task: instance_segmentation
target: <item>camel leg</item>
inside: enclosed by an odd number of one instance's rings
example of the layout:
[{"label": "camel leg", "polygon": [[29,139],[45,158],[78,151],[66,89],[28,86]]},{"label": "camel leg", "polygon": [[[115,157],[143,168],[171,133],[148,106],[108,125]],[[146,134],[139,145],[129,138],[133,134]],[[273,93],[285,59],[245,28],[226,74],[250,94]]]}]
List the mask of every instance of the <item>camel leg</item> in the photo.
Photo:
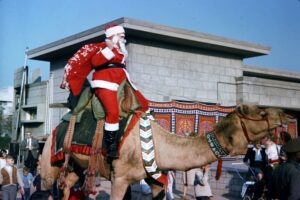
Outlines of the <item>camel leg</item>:
[{"label": "camel leg", "polygon": [[50,135],[47,140],[44,147],[42,154],[39,157],[39,164],[41,180],[41,189],[43,190],[47,190],[52,189],[53,185],[57,179],[60,171],[59,168],[51,165],[51,147],[52,135]]},{"label": "camel leg", "polygon": [[72,172],[68,174],[65,179],[65,187],[63,192],[64,194],[62,200],[68,200],[70,195],[70,191],[72,187],[79,179],[79,178],[76,173]]},{"label": "camel leg", "polygon": [[118,200],[123,199],[124,196],[126,192],[129,185],[123,178],[119,178],[112,180],[111,193],[111,195],[110,200]]}]

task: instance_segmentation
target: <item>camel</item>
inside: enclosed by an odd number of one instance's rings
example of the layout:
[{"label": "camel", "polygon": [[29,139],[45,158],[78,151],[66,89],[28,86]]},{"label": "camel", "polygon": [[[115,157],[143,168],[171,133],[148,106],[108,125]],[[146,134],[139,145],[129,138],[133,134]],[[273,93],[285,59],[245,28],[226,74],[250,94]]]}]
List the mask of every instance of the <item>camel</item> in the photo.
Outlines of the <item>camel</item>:
[{"label": "camel", "polygon": [[[248,143],[259,141],[268,135],[271,131],[277,127],[288,123],[289,119],[283,111],[277,108],[269,108],[261,109],[254,105],[238,105],[234,111],[226,116],[220,123],[216,124],[212,134],[216,137],[220,147],[227,155],[234,156],[243,154],[247,148]],[[217,160],[219,156],[214,152],[209,144],[208,140],[205,136],[183,137],[172,134],[161,127],[154,121],[151,121],[155,151],[155,157],[158,168],[162,170],[175,170],[186,171],[193,168],[197,168]],[[105,162],[105,170],[100,172],[102,176],[110,180],[112,182],[110,199],[115,200],[122,199],[129,185],[144,179],[148,182],[152,190],[152,197],[159,197],[164,191],[164,187],[151,179],[146,172],[142,161],[139,131],[139,123],[137,123],[121,146],[119,159],[113,161],[111,166]],[[50,165],[50,151],[52,140],[52,135],[47,140],[41,158],[41,169],[42,187],[47,190],[59,176],[59,168]],[[85,170],[88,166],[89,157],[81,154],[70,153],[70,157]],[[66,180],[65,194],[64,199],[68,199],[68,189],[79,179],[72,173]],[[86,123],[83,120],[82,124]]]}]

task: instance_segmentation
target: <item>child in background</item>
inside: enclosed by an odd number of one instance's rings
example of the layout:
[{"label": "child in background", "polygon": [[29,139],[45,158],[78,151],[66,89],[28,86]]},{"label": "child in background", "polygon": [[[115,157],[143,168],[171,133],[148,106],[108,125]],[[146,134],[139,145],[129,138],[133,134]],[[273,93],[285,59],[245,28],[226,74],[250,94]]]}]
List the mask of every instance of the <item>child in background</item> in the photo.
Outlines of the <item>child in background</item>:
[{"label": "child in background", "polygon": [[1,170],[0,183],[2,183],[2,198],[3,200],[12,199],[16,199],[17,197],[17,189],[18,189],[17,185],[19,185],[21,194],[24,194],[24,191],[22,178],[18,171],[18,170],[14,165],[14,160],[13,156],[9,155],[7,155],[6,158],[6,164]]},{"label": "child in background", "polygon": [[23,170],[22,179],[24,186],[24,193],[22,197],[22,200],[29,200],[30,198],[30,188],[33,181],[33,175],[30,173],[28,168],[26,167],[24,167]]},{"label": "child in background", "polygon": [[33,184],[35,191],[41,191],[41,180],[40,171],[40,167],[38,164],[36,176],[34,177]]},{"label": "child in background", "polygon": [[202,167],[198,170],[196,171],[195,175],[194,188],[195,192],[196,200],[210,200],[213,195],[210,187],[209,180],[208,182],[209,177],[208,177],[210,169],[210,165],[209,164]]}]

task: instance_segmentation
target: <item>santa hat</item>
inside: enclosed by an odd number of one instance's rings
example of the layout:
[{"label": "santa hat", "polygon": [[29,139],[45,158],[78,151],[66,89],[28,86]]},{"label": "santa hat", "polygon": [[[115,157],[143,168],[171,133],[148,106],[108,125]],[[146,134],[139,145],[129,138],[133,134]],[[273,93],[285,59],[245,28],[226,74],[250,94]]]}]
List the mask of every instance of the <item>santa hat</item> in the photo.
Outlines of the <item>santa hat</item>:
[{"label": "santa hat", "polygon": [[120,33],[124,33],[125,35],[125,31],[123,27],[119,25],[110,25],[112,26],[108,26],[105,30],[106,38],[108,38],[112,36]]}]

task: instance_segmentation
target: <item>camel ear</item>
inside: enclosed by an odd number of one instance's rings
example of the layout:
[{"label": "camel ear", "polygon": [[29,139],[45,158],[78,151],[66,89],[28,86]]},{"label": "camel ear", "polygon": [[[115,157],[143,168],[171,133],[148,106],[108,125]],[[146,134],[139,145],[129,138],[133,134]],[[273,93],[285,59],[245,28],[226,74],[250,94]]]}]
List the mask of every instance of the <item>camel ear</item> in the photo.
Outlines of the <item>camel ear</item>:
[{"label": "camel ear", "polygon": [[249,112],[249,106],[244,104],[239,104],[238,106],[237,104],[236,110],[239,114],[243,115],[243,116],[248,114]]}]

